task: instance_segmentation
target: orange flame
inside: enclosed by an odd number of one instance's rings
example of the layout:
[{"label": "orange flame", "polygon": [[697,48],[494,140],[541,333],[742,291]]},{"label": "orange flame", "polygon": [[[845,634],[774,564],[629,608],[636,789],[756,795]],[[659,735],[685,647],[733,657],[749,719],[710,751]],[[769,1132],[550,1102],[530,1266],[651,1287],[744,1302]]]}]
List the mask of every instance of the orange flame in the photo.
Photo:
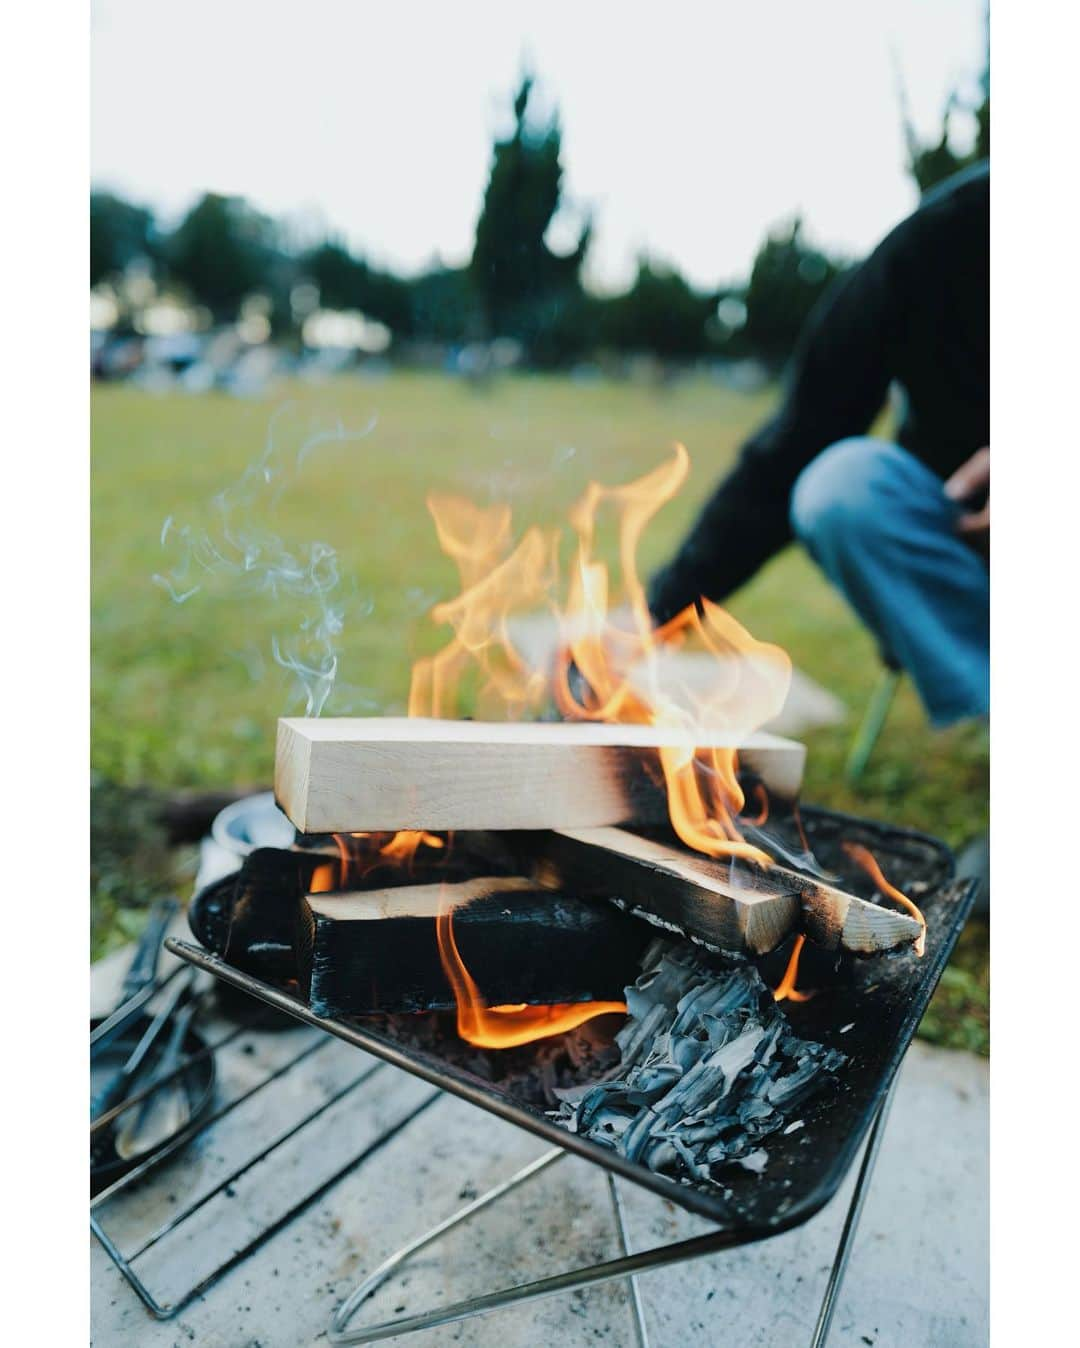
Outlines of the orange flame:
[{"label": "orange flame", "polygon": [[316,867],[308,886],[308,892],[313,893],[330,892],[338,887],[336,863],[328,862]]},{"label": "orange flame", "polygon": [[402,830],[390,835],[364,832],[338,833],[330,835],[338,856],[316,867],[308,886],[308,893],[324,893],[347,888],[363,879],[374,868],[389,862],[411,870],[417,850],[422,846],[440,850],[448,846],[446,838],[426,831]]},{"label": "orange flame", "polygon": [[787,1000],[798,1003],[809,1001],[815,994],[815,990],[799,991],[796,987],[799,961],[806,937],[800,934],[795,937],[791,954],[782,980],[773,991],[773,998],[776,1002]]},{"label": "orange flame", "polygon": [[[658,752],[667,787],[670,822],[683,843],[710,856],[742,856],[767,866],[772,861],[766,852],[745,842],[734,820],[746,802],[737,778],[738,752],[730,748],[698,749],[705,728],[731,730],[733,740],[753,731],[781,710],[790,684],[791,661],[781,648],[759,642],[722,608],[705,600],[700,611],[692,605],[659,630],[654,630],[636,561],[637,545],[648,521],[682,486],[689,470],[689,456],[678,444],[671,459],[636,481],[611,489],[592,482],[570,515],[578,537],[577,561],[571,579],[566,626],[570,630],[556,670],[553,692],[561,713],[570,718],[650,724],[672,730],[671,744]],[[594,558],[598,511],[610,502],[618,518],[620,567],[633,629],[617,628],[608,617],[608,569]],[[665,646],[685,643],[688,634],[716,658],[714,686],[708,696],[694,696],[665,677],[661,652]],[[586,685],[581,698],[571,692],[571,664]]]},{"label": "orange flame", "polygon": [[626,1013],[626,1003],[597,1001],[581,1003],[530,1006],[523,1004],[488,1006],[461,957],[453,931],[452,908],[442,903],[436,921],[436,934],[441,962],[454,995],[457,1007],[457,1033],[463,1039],[477,1046],[500,1049],[510,1048],[571,1030],[600,1014]]},{"label": "orange flame", "polygon": [[769,801],[767,792],[761,783],[755,783],[753,790],[754,797],[758,804],[759,814],[750,821],[754,826],[761,827],[766,824],[769,816]]},{"label": "orange flame", "polygon": [[[669,733],[659,754],[672,826],[686,845],[709,856],[743,857],[768,867],[773,858],[744,839],[737,821],[746,803],[739,781],[737,749],[700,747],[719,730],[735,744],[780,713],[790,685],[791,661],[783,649],[756,639],[722,608],[704,599],[655,631],[635,556],[648,521],[681,489],[689,470],[689,455],[677,444],[670,458],[635,481],[611,488],[592,482],[569,513],[577,544],[563,602],[559,599],[559,532],[529,528],[514,546],[509,506],[478,507],[459,497],[430,494],[427,501],[442,547],[458,568],[461,593],[431,610],[435,621],[449,625],[454,635],[438,653],[415,662],[408,704],[410,716],[456,716],[464,679],[475,680],[475,712],[492,720],[540,711],[550,693],[564,718],[654,725]],[[449,912],[438,923],[439,950],[457,1000],[459,1033],[469,1041],[495,1047],[528,1042],[622,1005],[589,1003],[574,1008],[488,1007],[459,956]],[[510,621],[513,612],[547,606],[560,624],[561,644],[552,672],[534,670],[513,644]],[[713,657],[708,693],[695,692],[672,668],[668,652],[689,642]],[[614,511],[624,610],[610,612],[611,581],[597,541],[601,510]],[[778,992],[795,1001],[808,995],[794,990],[801,936]],[[768,799],[758,787],[758,825],[768,818]]]},{"label": "orange flame", "polygon": [[927,925],[923,914],[916,904],[886,879],[872,853],[864,846],[858,843],[844,841],[842,845],[844,850],[871,878],[879,891],[902,906],[921,925],[921,932],[914,945],[916,956],[923,957],[925,950]]},{"label": "orange flame", "polygon": [[511,514],[508,506],[477,507],[462,498],[430,494],[427,501],[441,545],[458,566],[462,588],[459,597],[433,607],[431,618],[454,628],[454,637],[436,656],[419,659],[413,667],[408,707],[409,716],[451,716],[455,714],[459,681],[470,664],[477,666],[481,679],[477,702],[485,715],[511,717],[539,707],[544,693],[544,676],[530,670],[511,642],[506,623],[510,609],[542,602],[552,585],[556,570],[557,532],[548,536],[532,527],[509,554]]},{"label": "orange flame", "polygon": [[411,865],[420,846],[423,845],[439,851],[445,847],[444,838],[426,831],[400,830],[379,850],[379,856],[384,859],[398,862],[403,865]]}]

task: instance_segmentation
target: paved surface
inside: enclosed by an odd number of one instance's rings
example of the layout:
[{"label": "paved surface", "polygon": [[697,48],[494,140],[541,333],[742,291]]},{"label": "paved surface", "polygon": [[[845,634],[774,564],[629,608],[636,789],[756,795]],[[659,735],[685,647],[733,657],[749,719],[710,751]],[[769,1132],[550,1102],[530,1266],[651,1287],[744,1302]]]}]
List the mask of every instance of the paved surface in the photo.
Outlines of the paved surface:
[{"label": "paved surface", "polygon": [[[96,1242],[92,1241],[93,1342],[99,1348],[166,1348],[194,1343],[202,1348],[291,1348],[323,1341],[328,1316],[362,1275],[421,1230],[434,1224],[544,1150],[537,1139],[338,1042],[299,1028],[238,1041],[222,1075],[222,1090],[239,1099],[251,1073],[267,1070],[310,1032],[323,1046],[279,1088],[238,1106],[213,1146],[186,1153],[106,1214],[106,1225],[136,1244],[166,1217],[171,1206],[197,1193],[267,1130],[283,1132],[289,1110],[330,1099],[317,1133],[292,1146],[270,1184],[255,1171],[228,1195],[207,1202],[188,1239],[143,1256],[143,1273],[164,1293],[179,1287],[268,1215],[300,1174],[375,1144],[363,1162],[171,1322],[153,1321]],[[988,1342],[988,1071],[984,1061],[915,1044],[907,1058],[829,1342],[831,1346],[966,1348]],[[621,1254],[606,1175],[572,1157],[560,1162],[420,1256],[361,1310],[354,1324],[388,1318]],[[651,1348],[784,1348],[809,1341],[850,1190],[851,1178],[836,1200],[811,1223],[768,1242],[645,1275],[639,1281]],[[627,1286],[615,1282],[399,1341],[425,1348],[454,1344],[486,1348],[636,1344]],[[708,1225],[637,1187],[619,1182],[630,1246],[638,1250],[703,1232]],[[124,956],[99,964],[92,979],[95,1010],[110,1006]]]}]

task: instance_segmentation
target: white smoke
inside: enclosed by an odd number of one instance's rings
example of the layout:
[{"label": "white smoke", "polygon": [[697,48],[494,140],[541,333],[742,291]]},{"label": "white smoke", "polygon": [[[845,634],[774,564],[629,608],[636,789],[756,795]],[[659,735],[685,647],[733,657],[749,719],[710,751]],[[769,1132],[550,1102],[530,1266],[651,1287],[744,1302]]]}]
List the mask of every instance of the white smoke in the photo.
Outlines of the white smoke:
[{"label": "white smoke", "polygon": [[163,524],[160,543],[174,554],[173,566],[151,578],[179,605],[206,591],[236,599],[272,603],[282,614],[282,627],[271,636],[271,655],[277,664],[294,675],[305,703],[305,715],[320,716],[337,678],[340,642],[346,611],[336,550],[326,541],[290,542],[271,530],[280,500],[287,494],[313,452],[323,446],[363,440],[375,428],[374,416],[360,431],[347,431],[342,424],[304,436],[296,450],[290,450],[281,423],[290,408],[284,407],[272,418],[263,452],[236,482],[212,498],[209,524],[177,523],[170,515]]}]

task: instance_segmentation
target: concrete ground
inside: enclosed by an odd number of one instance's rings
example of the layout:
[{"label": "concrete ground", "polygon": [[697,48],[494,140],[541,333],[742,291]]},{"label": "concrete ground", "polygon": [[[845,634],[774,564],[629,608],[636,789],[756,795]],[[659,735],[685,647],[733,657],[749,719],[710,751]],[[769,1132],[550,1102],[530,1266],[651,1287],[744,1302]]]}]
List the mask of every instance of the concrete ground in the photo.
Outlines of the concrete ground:
[{"label": "concrete ground", "polygon": [[[191,1282],[275,1213],[276,1197],[301,1175],[335,1171],[335,1157],[370,1149],[367,1158],[170,1322],[153,1321],[97,1243],[92,1240],[93,1343],[98,1347],[294,1348],[323,1341],[330,1313],[361,1277],[402,1244],[545,1150],[543,1144],[520,1130],[336,1041],[299,1027],[283,1035],[247,1035],[220,1064],[221,1092],[240,1101],[248,1078],[310,1035],[322,1045],[291,1082],[239,1105],[211,1147],[198,1144],[102,1213],[106,1228],[134,1246],[267,1130],[285,1131],[290,1110],[331,1100],[318,1125],[282,1150],[268,1175],[252,1174],[206,1205],[186,1237],[164,1241],[140,1261],[142,1274],[164,1295]],[[915,1044],[907,1056],[829,1342],[855,1348],[966,1348],[988,1342],[988,1072],[985,1060]],[[606,1175],[584,1161],[571,1157],[552,1167],[418,1257],[360,1310],[354,1324],[389,1318],[621,1254]],[[772,1241],[644,1275],[638,1280],[651,1348],[784,1348],[809,1341],[854,1176],[831,1204],[811,1222]],[[635,1344],[628,1285],[611,1283],[411,1337],[418,1348],[455,1344],[484,1348]],[[630,1249],[639,1250],[704,1232],[708,1225],[638,1187],[619,1181]],[[95,1006],[108,1007],[124,955],[102,962],[93,980]]]}]

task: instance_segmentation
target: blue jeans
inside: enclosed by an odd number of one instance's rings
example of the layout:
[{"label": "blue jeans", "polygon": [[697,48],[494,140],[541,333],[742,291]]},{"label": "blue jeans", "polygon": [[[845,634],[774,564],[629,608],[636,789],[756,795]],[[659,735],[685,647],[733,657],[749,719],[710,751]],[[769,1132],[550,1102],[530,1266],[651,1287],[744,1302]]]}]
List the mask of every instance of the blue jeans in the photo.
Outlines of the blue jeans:
[{"label": "blue jeans", "polygon": [[955,534],[955,521],[962,508],[944,495],[942,480],[909,453],[893,443],[862,437],[839,441],[820,454],[798,477],[791,495],[790,514],[793,531],[879,641],[884,655],[896,661],[910,674],[935,726],[989,713],[989,574],[985,562]]}]

